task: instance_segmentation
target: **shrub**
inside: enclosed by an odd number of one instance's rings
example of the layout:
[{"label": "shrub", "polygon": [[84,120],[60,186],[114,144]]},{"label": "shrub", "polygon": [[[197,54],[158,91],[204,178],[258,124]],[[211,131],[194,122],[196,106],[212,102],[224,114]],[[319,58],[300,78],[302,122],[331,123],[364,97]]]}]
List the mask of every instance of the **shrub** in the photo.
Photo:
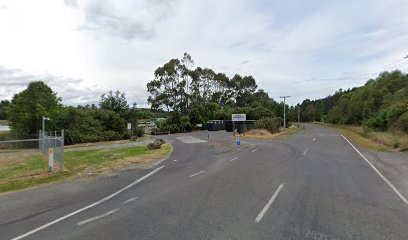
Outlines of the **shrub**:
[{"label": "shrub", "polygon": [[261,129],[265,129],[272,133],[274,133],[279,132],[279,131],[281,124],[279,118],[275,118],[263,118],[257,121],[255,125],[255,128]]},{"label": "shrub", "polygon": [[141,137],[143,136],[145,132],[144,128],[137,128],[132,131],[132,132],[134,136]]},{"label": "shrub", "polygon": [[401,130],[405,132],[406,133],[408,133],[408,112],[407,112],[403,114],[399,117],[398,122],[400,122],[401,128]]},{"label": "shrub", "polygon": [[163,132],[177,133],[184,132],[191,132],[192,130],[192,126],[189,120],[189,116],[183,116],[178,112],[172,112],[165,122],[163,122],[160,128],[160,131]]}]

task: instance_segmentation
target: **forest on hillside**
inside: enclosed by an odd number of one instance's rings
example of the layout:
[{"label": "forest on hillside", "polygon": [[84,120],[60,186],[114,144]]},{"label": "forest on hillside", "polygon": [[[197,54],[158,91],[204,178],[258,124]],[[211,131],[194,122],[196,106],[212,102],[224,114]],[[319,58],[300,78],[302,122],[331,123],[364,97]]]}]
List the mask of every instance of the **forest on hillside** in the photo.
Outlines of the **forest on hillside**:
[{"label": "forest on hillside", "polygon": [[318,121],[322,121],[335,124],[341,124],[360,125],[374,130],[385,131],[389,130],[394,131],[402,131],[408,134],[408,75],[398,70],[390,72],[383,72],[375,79],[368,80],[364,86],[354,88],[346,91],[340,90],[324,98],[316,100],[305,100],[299,105],[295,107],[291,107],[291,120],[296,121],[296,108],[300,106],[300,113],[301,121],[307,122]]}]

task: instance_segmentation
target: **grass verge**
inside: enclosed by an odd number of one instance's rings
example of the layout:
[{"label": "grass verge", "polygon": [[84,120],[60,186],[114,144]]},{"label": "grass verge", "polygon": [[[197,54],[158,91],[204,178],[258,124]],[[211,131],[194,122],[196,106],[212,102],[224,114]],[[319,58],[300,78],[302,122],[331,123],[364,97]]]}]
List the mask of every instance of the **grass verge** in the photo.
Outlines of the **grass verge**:
[{"label": "grass verge", "polygon": [[116,149],[88,150],[73,152],[68,152],[64,154],[64,172],[58,172],[58,166],[56,162],[55,167],[56,172],[51,175],[48,172],[48,163],[46,158],[42,155],[20,156],[14,156],[0,157],[0,193],[18,190],[38,186],[44,184],[61,181],[75,177],[86,176],[91,176],[105,173],[122,168],[127,165],[134,163],[145,163],[161,159],[172,153],[172,146],[169,144],[164,144],[160,150],[150,150],[145,146],[136,146]]},{"label": "grass verge", "polygon": [[153,141],[154,139],[150,137],[146,136],[138,138],[137,139],[136,141],[125,140],[109,141],[96,142],[88,143],[84,143],[69,145],[64,146],[64,149],[76,148],[83,147],[96,146],[112,144],[123,144],[136,142],[140,142]]},{"label": "grass verge", "polygon": [[300,132],[304,130],[305,128],[305,127],[301,125],[298,128],[296,125],[292,125],[292,126],[286,129],[287,130],[282,130],[278,133],[262,135],[253,134],[249,133],[250,134],[245,134],[245,136],[243,136],[243,134],[238,135],[239,137],[244,138],[266,139],[276,139],[285,138],[291,136]]},{"label": "grass verge", "polygon": [[365,148],[377,151],[408,151],[408,135],[406,134],[394,132],[382,132],[367,130],[360,126],[340,125],[331,124],[323,123],[316,123],[318,124],[336,129],[343,134],[343,135],[364,148]]}]

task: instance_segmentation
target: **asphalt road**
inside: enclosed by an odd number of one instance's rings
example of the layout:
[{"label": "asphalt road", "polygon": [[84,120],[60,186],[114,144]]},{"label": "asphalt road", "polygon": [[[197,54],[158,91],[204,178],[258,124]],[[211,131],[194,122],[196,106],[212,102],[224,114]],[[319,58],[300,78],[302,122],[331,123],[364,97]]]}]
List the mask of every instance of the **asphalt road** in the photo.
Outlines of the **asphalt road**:
[{"label": "asphalt road", "polygon": [[307,125],[305,131],[286,139],[276,140],[244,140],[240,150],[236,149],[229,133],[215,132],[208,137],[206,132],[167,137],[174,145],[175,150],[170,157],[149,169],[136,169],[123,171],[118,174],[94,179],[81,179],[0,197],[0,239],[292,239],[336,240],[357,239],[408,239],[408,205],[403,195],[397,196],[398,190],[385,176],[381,177],[357,151],[337,131],[319,126]]}]

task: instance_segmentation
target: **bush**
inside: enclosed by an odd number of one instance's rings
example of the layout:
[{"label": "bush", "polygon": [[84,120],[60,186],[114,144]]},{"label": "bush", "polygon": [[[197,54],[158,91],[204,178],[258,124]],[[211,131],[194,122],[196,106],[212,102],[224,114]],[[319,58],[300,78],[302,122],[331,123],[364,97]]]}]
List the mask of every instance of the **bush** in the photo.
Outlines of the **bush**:
[{"label": "bush", "polygon": [[274,117],[276,118],[263,118],[257,121],[255,125],[255,128],[260,129],[265,129],[267,130],[271,133],[275,133],[279,132],[281,124],[279,118]]},{"label": "bush", "polygon": [[192,130],[192,126],[189,120],[189,116],[183,116],[178,112],[172,112],[168,118],[162,124],[159,131],[164,132],[176,133],[185,132],[191,132]]},{"label": "bush", "polygon": [[138,137],[142,137],[143,136],[145,132],[144,128],[137,128],[133,130],[132,131],[133,135]]},{"label": "bush", "polygon": [[401,130],[405,132],[406,133],[408,133],[408,112],[407,112],[403,114],[399,117],[398,122],[399,122],[401,126]]}]

